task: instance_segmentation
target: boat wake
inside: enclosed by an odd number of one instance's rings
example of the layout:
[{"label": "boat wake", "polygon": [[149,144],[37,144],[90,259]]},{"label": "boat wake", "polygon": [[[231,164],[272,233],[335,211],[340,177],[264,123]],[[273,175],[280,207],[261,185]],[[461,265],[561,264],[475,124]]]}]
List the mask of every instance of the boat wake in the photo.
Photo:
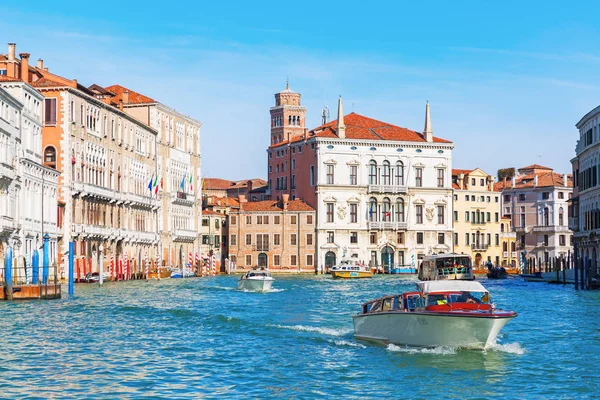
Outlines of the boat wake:
[{"label": "boat wake", "polygon": [[313,332],[329,336],[333,336],[340,337],[346,336],[352,333],[354,331],[351,329],[336,329],[323,327],[319,327],[298,325],[289,326],[283,325],[268,325],[280,329],[286,329],[304,332]]},{"label": "boat wake", "polygon": [[520,344],[515,342],[516,343],[512,343],[502,344],[497,343],[491,346],[487,351],[493,351],[506,353],[520,355],[524,354],[526,352],[525,349],[520,346]]},{"label": "boat wake", "polygon": [[332,343],[338,346],[345,346],[352,347],[361,348],[363,349],[368,347],[360,343],[344,340],[328,340],[328,342]]},{"label": "boat wake", "polygon": [[422,348],[401,346],[390,344],[387,346],[387,350],[393,352],[399,352],[411,354],[425,354],[446,355],[450,355],[457,354],[457,348],[453,347],[445,346],[441,346],[430,348]]}]

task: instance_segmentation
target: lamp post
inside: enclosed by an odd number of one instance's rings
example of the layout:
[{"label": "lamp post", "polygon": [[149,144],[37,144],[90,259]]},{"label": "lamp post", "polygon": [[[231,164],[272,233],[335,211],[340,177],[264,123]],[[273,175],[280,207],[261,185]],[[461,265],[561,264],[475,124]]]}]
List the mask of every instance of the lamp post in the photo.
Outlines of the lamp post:
[{"label": "lamp post", "polygon": [[98,248],[99,252],[99,286],[102,286],[103,284],[103,252],[104,248],[102,244],[100,244]]},{"label": "lamp post", "polygon": [[42,283],[43,285],[47,285],[48,281],[49,265],[49,241],[50,237],[48,233],[46,233],[43,237],[43,264]]}]

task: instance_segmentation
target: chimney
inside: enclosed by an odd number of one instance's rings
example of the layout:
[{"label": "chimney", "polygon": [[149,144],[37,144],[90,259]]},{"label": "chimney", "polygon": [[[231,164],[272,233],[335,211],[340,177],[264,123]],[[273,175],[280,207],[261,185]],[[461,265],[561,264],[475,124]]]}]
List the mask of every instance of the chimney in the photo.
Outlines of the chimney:
[{"label": "chimney", "polygon": [[516,184],[516,178],[514,175],[512,178],[512,188],[514,188]]},{"label": "chimney", "polygon": [[282,194],[282,206],[283,210],[287,210],[288,209],[289,201],[289,194]]},{"label": "chimney", "polygon": [[537,187],[538,185],[538,176],[536,173],[534,176],[534,187]]},{"label": "chimney", "polygon": [[21,59],[20,79],[28,83],[29,81],[29,58],[30,54],[28,53],[20,53],[19,55]]},{"label": "chimney", "polygon": [[493,191],[494,187],[495,176],[488,176],[488,189],[489,191]]},{"label": "chimney", "polygon": [[15,61],[16,44],[14,43],[8,43],[8,61]]},{"label": "chimney", "polygon": [[247,202],[246,197],[245,195],[241,194],[238,196],[238,200],[240,204],[243,203]]},{"label": "chimney", "polygon": [[48,72],[48,67],[44,67],[44,69],[42,69],[46,72]]},{"label": "chimney", "polygon": [[343,109],[342,98],[340,94],[338,101],[338,116],[337,120],[336,133],[339,138],[345,138],[345,128],[343,112]]},{"label": "chimney", "polygon": [[122,111],[123,111],[123,100],[121,99],[119,99],[119,110]]},{"label": "chimney", "polygon": [[423,133],[424,139],[428,142],[433,142],[433,132],[431,124],[430,112],[430,108],[429,103],[427,100],[426,107],[426,111],[425,124]]},{"label": "chimney", "polygon": [[563,174],[563,185],[564,187],[568,187],[568,174]]},{"label": "chimney", "polygon": [[43,64],[43,59],[38,59],[37,64],[37,68],[41,70],[43,70],[44,69]]},{"label": "chimney", "polygon": [[249,195],[253,188],[252,180],[248,180],[247,183],[247,191]]},{"label": "chimney", "polygon": [[123,102],[124,104],[128,104],[129,102],[129,92],[130,91],[126,90],[123,92],[122,99],[123,97]]},{"label": "chimney", "polygon": [[464,172],[463,174],[462,172],[458,174],[458,185],[460,190],[462,190],[464,189],[463,184],[464,186]]}]

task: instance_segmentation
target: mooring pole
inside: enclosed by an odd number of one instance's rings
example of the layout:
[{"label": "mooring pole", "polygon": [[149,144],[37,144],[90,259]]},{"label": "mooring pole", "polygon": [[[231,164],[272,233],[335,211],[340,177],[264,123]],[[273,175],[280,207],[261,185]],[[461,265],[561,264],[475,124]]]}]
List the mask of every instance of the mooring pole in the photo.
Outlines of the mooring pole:
[{"label": "mooring pole", "polygon": [[43,265],[42,284],[46,286],[48,282],[49,268],[49,236],[47,232],[43,237]]},{"label": "mooring pole", "polygon": [[5,255],[6,259],[5,260],[5,298],[8,300],[12,300],[13,287],[12,276],[13,269],[12,264],[12,248],[9,247]]},{"label": "mooring pole", "polygon": [[72,241],[70,242],[69,243],[69,258],[68,263],[69,261],[68,278],[68,293],[71,297],[74,293],[74,242]]}]

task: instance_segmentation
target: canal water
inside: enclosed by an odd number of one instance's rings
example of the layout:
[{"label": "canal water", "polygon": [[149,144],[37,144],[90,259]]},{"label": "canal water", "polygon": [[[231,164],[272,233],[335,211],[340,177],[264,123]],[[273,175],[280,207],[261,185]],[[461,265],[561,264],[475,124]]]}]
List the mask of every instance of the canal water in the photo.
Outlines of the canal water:
[{"label": "canal water", "polygon": [[270,293],[249,293],[236,291],[237,276],[225,276],[216,278],[109,283],[100,288],[96,285],[78,285],[74,297],[55,301],[0,302],[0,396],[4,398],[240,398],[313,398],[332,397],[355,398],[576,398],[597,397],[600,392],[600,292],[575,292],[572,286],[527,283],[518,278],[499,281],[484,281],[498,307],[516,310],[520,315],[504,328],[495,347],[485,352],[440,348],[421,350],[359,342],[353,338],[352,316],[363,302],[384,294],[397,293],[414,288],[414,278],[395,276],[377,276],[372,279],[352,281],[333,281],[330,276],[278,277]]}]

